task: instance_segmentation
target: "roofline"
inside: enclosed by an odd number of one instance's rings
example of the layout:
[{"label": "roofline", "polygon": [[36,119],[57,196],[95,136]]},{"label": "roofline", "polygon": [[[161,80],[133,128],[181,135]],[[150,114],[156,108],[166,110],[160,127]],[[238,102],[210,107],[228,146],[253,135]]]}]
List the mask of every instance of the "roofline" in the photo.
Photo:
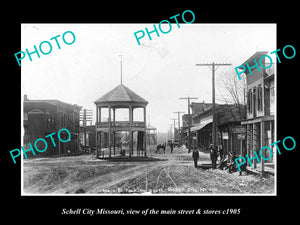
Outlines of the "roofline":
[{"label": "roofline", "polygon": [[[125,104],[126,102],[126,104],[130,103],[137,104],[147,105],[149,102],[137,94],[129,88],[123,84],[120,84],[105,94],[101,96],[101,97],[94,101],[94,104],[98,105],[101,104],[112,105],[116,103]],[[100,99],[117,89],[117,88],[121,86],[125,88],[124,89],[128,95],[128,96],[132,95],[128,92],[131,92],[138,97],[139,97],[139,100],[135,101],[136,100],[129,100],[131,101],[126,100],[124,101],[112,100],[108,101],[108,100],[98,100]]]},{"label": "roofline", "polygon": [[[205,110],[199,113],[195,114],[191,114],[192,118],[194,118],[194,119],[202,115],[206,115],[205,114],[212,111],[213,106],[209,107]],[[224,107],[233,107],[236,105],[234,104],[220,104],[216,103],[215,105],[216,107],[216,111],[221,108]],[[244,106],[243,104],[240,105]]]},{"label": "roofline", "polygon": [[23,101],[24,103],[27,102],[44,103],[53,105],[57,105],[57,103],[64,104],[69,105],[67,106],[75,107],[79,109],[83,109],[81,108],[83,107],[76,104],[72,104],[68,103],[55,99],[43,99],[41,100],[25,100]]},{"label": "roofline", "polygon": [[255,59],[259,58],[263,55],[265,55],[269,52],[267,51],[258,51],[256,52],[249,58],[243,63],[240,65],[246,66],[246,63],[250,64],[249,61],[250,63],[251,61],[251,65],[254,60]]},{"label": "roofline", "polygon": [[124,108],[128,108],[126,107],[130,105],[135,106],[147,106],[148,104],[148,102],[129,101],[103,101],[105,102],[101,101],[101,102],[94,101],[94,104],[96,104],[96,106],[114,106],[119,107],[124,106]]},{"label": "roofline", "polygon": [[267,80],[274,79],[275,75],[274,73],[273,73],[269,75],[265,77],[264,76],[264,80]]}]

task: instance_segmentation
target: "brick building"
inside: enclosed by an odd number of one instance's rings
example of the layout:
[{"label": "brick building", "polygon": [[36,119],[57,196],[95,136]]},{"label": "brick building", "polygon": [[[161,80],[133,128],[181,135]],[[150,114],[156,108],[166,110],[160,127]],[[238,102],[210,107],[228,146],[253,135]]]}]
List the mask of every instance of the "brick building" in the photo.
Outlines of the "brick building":
[{"label": "brick building", "polygon": [[[33,145],[36,139],[40,138],[44,138],[48,141],[48,147],[46,151],[42,153],[35,151],[36,155],[41,155],[46,156],[55,155],[62,156],[66,154],[66,150],[68,147],[71,151],[71,154],[74,155],[79,154],[79,114],[81,107],[75,104],[70,104],[57,100],[29,100],[26,95],[24,95],[23,110],[23,124],[24,130],[23,145],[24,149],[29,149],[29,142]],[[46,135],[50,134],[54,132],[57,133],[61,128],[65,128],[69,130],[71,134],[71,141],[69,142],[63,143],[59,141],[56,135],[53,136],[56,146],[55,148],[52,143],[50,138],[45,138]],[[28,156],[30,156],[28,151]]]}]

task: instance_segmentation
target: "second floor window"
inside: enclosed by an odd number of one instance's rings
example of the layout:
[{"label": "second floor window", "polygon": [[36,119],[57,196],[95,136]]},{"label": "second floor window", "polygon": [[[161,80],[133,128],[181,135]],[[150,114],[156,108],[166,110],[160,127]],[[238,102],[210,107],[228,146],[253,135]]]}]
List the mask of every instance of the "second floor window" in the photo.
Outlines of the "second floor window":
[{"label": "second floor window", "polygon": [[262,84],[258,85],[257,92],[258,97],[257,104],[257,109],[258,111],[262,111],[263,105],[262,90],[262,85],[260,85]]},{"label": "second floor window", "polygon": [[250,89],[248,90],[247,103],[248,113],[252,113],[252,89]]}]

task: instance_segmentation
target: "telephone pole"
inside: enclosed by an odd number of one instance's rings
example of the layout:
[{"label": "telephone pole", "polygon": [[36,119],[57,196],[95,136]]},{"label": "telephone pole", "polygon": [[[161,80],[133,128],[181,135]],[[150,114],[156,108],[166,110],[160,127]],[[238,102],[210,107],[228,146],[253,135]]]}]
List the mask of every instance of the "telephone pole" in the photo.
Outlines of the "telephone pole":
[{"label": "telephone pole", "polygon": [[87,121],[91,121],[90,122],[94,119],[92,118],[93,116],[93,111],[91,110],[84,109],[80,111],[80,121],[82,121],[83,133],[84,133],[83,142],[82,144],[84,145],[88,145],[86,135],[87,132],[86,131]]},{"label": "telephone pole", "polygon": [[175,121],[178,119],[174,118],[169,119],[172,120],[173,120],[173,128],[174,130],[173,139],[177,138],[175,137],[176,133],[175,130],[176,126],[175,125]]},{"label": "telephone pole", "polygon": [[229,66],[232,64],[228,63],[199,63],[201,64],[196,64],[196,66],[209,66],[209,67],[212,71],[212,104],[213,102],[212,110],[213,116],[212,133],[212,143],[214,149],[216,145],[216,133],[217,135],[216,128],[216,121],[215,104],[215,72],[218,68],[220,66]]},{"label": "telephone pole", "polygon": [[168,125],[170,126],[169,129],[170,127],[168,134],[168,141],[170,138],[171,140],[173,136],[172,131],[172,126],[174,125],[170,124]]},{"label": "telephone pole", "polygon": [[122,76],[123,78],[122,69],[122,58],[123,56],[121,52],[118,56],[120,56],[120,73],[121,71],[120,76],[120,82],[122,86],[122,79],[123,81]]},{"label": "telephone pole", "polygon": [[196,97],[182,97],[178,99],[184,99],[188,100],[188,153],[190,153],[190,143],[191,141],[190,142],[191,137],[190,139],[191,135],[191,120],[190,116],[191,118],[190,111],[190,100],[193,99],[199,99]]},{"label": "telephone pole", "polygon": [[177,113],[178,117],[178,138],[180,142],[181,145],[181,143],[182,139],[181,141],[182,137],[181,139],[180,128],[180,113],[186,113],[184,112],[176,111],[178,112],[174,112],[172,113]]}]

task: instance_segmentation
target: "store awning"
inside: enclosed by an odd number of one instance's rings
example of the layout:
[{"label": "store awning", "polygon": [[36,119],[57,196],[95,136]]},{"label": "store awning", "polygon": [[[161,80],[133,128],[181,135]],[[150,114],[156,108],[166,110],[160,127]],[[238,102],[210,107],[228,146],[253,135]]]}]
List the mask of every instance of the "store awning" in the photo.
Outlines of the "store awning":
[{"label": "store awning", "polygon": [[240,122],[242,123],[240,124],[244,125],[256,123],[266,121],[270,121],[274,120],[274,115],[270,115],[266,116],[258,117],[248,119]]},{"label": "store awning", "polygon": [[213,119],[212,118],[208,118],[210,119],[206,119],[205,121],[201,121],[198,125],[197,123],[194,127],[191,127],[191,131],[193,132],[194,131],[200,130],[206,126],[207,125],[213,122]]}]

